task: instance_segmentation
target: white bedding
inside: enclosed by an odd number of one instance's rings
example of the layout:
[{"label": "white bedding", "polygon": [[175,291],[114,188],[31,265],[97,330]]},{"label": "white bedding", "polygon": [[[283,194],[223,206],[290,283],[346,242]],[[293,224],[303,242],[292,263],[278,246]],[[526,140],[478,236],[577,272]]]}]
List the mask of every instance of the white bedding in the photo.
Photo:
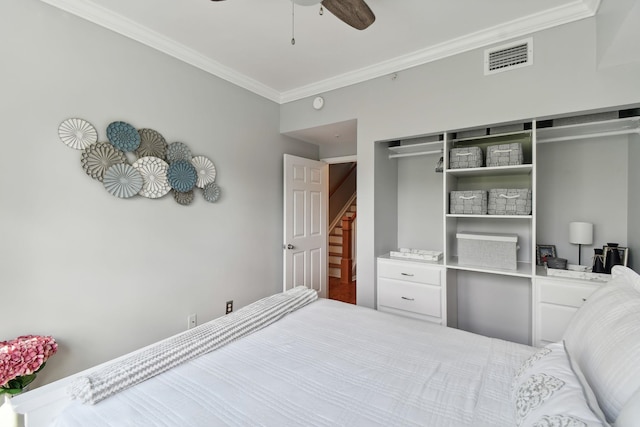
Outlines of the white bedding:
[{"label": "white bedding", "polygon": [[515,426],[514,406],[511,397],[512,379],[520,364],[534,352],[534,348],[400,317],[321,298],[272,325],[212,352],[197,358],[93,405],[84,405],[76,400],[55,419],[53,427],[130,426],[352,426]]}]

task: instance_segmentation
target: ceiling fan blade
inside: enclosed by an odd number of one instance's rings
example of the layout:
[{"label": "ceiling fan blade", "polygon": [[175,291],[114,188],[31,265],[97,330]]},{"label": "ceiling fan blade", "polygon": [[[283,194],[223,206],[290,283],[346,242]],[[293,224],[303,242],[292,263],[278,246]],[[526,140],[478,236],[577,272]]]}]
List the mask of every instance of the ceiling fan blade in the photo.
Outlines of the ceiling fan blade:
[{"label": "ceiling fan blade", "polygon": [[370,26],[375,20],[375,16],[374,14],[364,0],[324,0],[320,3],[339,19],[356,29],[363,30]]}]

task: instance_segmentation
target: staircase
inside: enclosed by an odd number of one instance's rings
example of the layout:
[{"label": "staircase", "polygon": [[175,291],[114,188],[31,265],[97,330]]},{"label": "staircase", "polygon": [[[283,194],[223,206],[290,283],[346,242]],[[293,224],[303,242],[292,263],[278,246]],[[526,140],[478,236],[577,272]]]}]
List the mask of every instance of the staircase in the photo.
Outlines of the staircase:
[{"label": "staircase", "polygon": [[[328,256],[329,266],[328,273],[329,277],[341,278],[343,246],[343,234],[342,221],[339,221],[335,227],[329,232],[329,245]],[[342,218],[352,218],[356,215],[357,203],[355,199],[348,208]],[[350,278],[346,281],[351,281]]]}]

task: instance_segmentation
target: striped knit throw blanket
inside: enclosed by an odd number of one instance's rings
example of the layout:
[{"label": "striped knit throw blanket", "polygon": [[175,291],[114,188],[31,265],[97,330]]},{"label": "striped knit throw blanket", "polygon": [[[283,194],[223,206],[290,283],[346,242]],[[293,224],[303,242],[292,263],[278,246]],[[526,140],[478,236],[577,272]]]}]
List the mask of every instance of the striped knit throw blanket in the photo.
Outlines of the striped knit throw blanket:
[{"label": "striped knit throw blanket", "polygon": [[228,315],[218,318],[163,341],[123,359],[112,363],[77,379],[70,385],[69,393],[72,398],[80,400],[84,403],[94,404],[127,388],[172,368],[184,362],[221,347],[230,342],[270,325],[290,313],[316,300],[318,292],[301,286],[285,292],[262,299]]}]

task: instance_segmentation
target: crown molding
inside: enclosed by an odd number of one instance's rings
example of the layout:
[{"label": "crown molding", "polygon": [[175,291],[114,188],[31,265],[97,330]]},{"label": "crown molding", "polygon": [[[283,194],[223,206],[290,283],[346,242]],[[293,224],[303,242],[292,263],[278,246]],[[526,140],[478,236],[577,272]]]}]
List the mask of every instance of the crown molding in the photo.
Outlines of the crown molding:
[{"label": "crown molding", "polygon": [[146,45],[169,55],[229,82],[278,103],[280,102],[281,94],[277,91],[222,64],[205,56],[190,48],[121,15],[86,0],[40,0],[43,2],[70,13]]},{"label": "crown molding", "polygon": [[474,33],[439,44],[363,68],[285,92],[281,94],[280,103],[286,103],[387,75],[475,49],[484,47],[554,27],[594,16],[600,4],[600,0],[577,0],[571,3],[524,17]]},{"label": "crown molding", "polygon": [[40,0],[45,3],[75,15],[160,51],[247,90],[280,104],[294,101],[369,80],[465,52],[575,21],[594,16],[602,0],[576,0],[570,3],[535,14],[530,15],[474,33],[366,67],[284,92],[280,92],[201,54],[190,48],[120,15],[87,0]]}]

